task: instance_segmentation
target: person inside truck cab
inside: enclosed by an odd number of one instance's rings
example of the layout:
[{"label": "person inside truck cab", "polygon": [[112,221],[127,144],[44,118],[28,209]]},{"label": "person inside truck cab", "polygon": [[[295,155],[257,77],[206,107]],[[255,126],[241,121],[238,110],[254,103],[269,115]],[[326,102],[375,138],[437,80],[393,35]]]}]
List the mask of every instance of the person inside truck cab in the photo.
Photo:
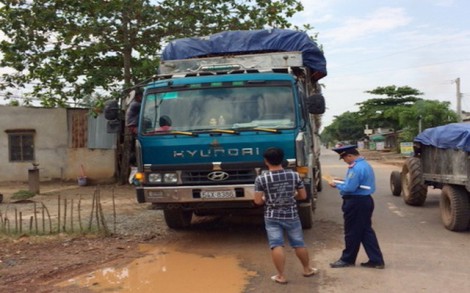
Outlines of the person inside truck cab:
[{"label": "person inside truck cab", "polygon": [[162,115],[159,119],[159,129],[158,127],[157,131],[167,131],[171,130],[171,128],[172,122],[170,117],[166,115]]}]

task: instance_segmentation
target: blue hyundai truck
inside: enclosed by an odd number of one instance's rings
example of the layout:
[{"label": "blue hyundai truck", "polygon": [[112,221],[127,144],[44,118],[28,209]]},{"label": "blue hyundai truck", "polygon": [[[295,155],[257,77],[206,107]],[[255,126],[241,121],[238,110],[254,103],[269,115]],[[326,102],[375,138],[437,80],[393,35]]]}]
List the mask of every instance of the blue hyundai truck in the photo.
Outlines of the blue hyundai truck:
[{"label": "blue hyundai truck", "polygon": [[265,170],[262,154],[268,147],[281,147],[285,153],[285,167],[298,171],[307,187],[308,199],[297,203],[303,228],[311,228],[317,192],[321,187],[320,147],[319,132],[321,117],[325,110],[325,102],[318,80],[326,75],[326,61],[322,52],[314,41],[305,33],[289,30],[271,29],[273,30],[235,31],[224,32],[201,38],[178,39],[171,42],[164,48],[158,73],[154,80],[145,85],[136,144],[138,170],[137,199],[138,203],[152,203],[155,209],[162,209],[168,228],[179,229],[190,227],[193,215],[228,214],[236,210],[263,210],[254,204],[254,178]]}]

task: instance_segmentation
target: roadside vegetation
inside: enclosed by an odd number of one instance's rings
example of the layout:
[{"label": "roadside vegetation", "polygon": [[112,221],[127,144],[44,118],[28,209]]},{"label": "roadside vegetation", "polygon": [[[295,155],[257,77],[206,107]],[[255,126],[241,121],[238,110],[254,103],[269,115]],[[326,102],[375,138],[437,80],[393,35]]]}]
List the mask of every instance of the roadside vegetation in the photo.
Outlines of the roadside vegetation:
[{"label": "roadside vegetation", "polygon": [[[95,117],[102,112],[107,100],[117,100],[121,105],[134,89],[152,80],[158,71],[162,47],[172,40],[185,37],[202,37],[223,31],[274,28],[308,31],[313,28],[306,23],[299,27],[288,22],[293,15],[304,10],[301,0],[268,1],[264,0],[245,1],[241,0],[193,0],[189,1],[169,0],[156,1],[148,0],[116,0],[98,1],[94,0],[72,1],[51,0],[31,1],[2,1],[0,8],[0,32],[4,37],[0,43],[0,67],[9,69],[0,78],[0,93],[10,100],[11,106],[35,105],[39,103],[44,107],[82,107],[90,109],[90,115]],[[122,184],[126,182],[129,170],[128,157],[121,155],[118,165],[117,176]],[[119,154],[128,154],[130,147],[129,133],[121,133],[126,135],[118,135]],[[22,91],[23,97],[14,96],[14,91]],[[127,128],[123,128],[121,132],[128,132]],[[316,33],[310,37],[316,39]]]},{"label": "roadside vegetation", "polygon": [[426,100],[419,97],[424,94],[416,89],[407,86],[399,87],[392,85],[390,86],[378,87],[365,93],[382,96],[378,98],[369,99],[363,102],[357,104],[359,110],[355,112],[349,111],[335,117],[333,123],[326,127],[321,134],[322,139],[322,143],[332,145],[336,142],[341,141],[357,141],[365,138],[364,130],[381,128],[384,129],[392,129],[398,133],[398,137],[400,141],[411,141],[419,133],[419,129],[424,129],[450,123],[457,121],[457,115],[454,111],[450,109],[450,103],[433,100]]}]

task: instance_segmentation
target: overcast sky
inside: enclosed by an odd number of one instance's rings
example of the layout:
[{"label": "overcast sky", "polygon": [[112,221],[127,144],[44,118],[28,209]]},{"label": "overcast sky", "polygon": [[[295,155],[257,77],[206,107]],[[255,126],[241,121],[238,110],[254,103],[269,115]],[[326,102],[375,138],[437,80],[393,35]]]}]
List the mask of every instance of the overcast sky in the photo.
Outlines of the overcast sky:
[{"label": "overcast sky", "polygon": [[377,97],[364,92],[380,86],[397,85],[415,88],[424,93],[423,98],[451,102],[452,109],[456,111],[456,79],[460,77],[460,90],[462,94],[462,110],[470,112],[470,0],[397,0],[393,1],[377,0],[302,0],[305,8],[303,12],[296,15],[291,21],[296,24],[310,23],[314,28],[313,33],[319,33],[317,42],[323,46],[327,62],[328,76],[320,80],[325,86],[324,93],[327,104],[327,110],[323,117],[323,125],[327,126],[332,122],[333,118],[347,111],[358,111],[356,103]]},{"label": "overcast sky", "polygon": [[297,14],[291,21],[296,24],[310,23],[314,28],[313,32],[319,33],[317,42],[323,46],[327,62],[328,76],[320,81],[325,85],[324,93],[327,105],[327,110],[323,117],[323,126],[329,125],[335,117],[347,111],[358,111],[356,103],[380,97],[364,93],[377,87],[391,85],[412,87],[424,93],[422,98],[450,102],[452,109],[456,111],[456,79],[460,77],[460,90],[462,94],[462,110],[470,112],[470,0],[397,0],[393,1],[377,0],[302,0],[305,8],[303,13]]}]

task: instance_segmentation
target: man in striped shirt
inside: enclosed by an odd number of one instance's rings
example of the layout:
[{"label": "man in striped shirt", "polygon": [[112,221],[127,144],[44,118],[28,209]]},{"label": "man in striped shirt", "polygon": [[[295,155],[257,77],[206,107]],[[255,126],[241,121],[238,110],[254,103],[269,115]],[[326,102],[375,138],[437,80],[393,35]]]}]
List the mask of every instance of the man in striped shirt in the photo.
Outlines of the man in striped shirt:
[{"label": "man in striped shirt", "polygon": [[303,233],[300,220],[298,215],[296,199],[301,200],[306,199],[307,195],[304,185],[297,172],[283,169],[282,164],[284,157],[283,149],[271,147],[267,149],[263,155],[265,163],[269,170],[258,176],[255,180],[255,203],[259,205],[264,205],[264,210],[265,226],[271,251],[272,259],[278,273],[270,278],[275,282],[286,285],[287,281],[284,272],[285,263],[284,240],[284,233],[286,234],[290,245],[294,248],[296,255],[300,261],[303,268],[303,276],[308,277],[315,275],[318,271],[317,269],[310,267],[308,251],[304,242]]}]

